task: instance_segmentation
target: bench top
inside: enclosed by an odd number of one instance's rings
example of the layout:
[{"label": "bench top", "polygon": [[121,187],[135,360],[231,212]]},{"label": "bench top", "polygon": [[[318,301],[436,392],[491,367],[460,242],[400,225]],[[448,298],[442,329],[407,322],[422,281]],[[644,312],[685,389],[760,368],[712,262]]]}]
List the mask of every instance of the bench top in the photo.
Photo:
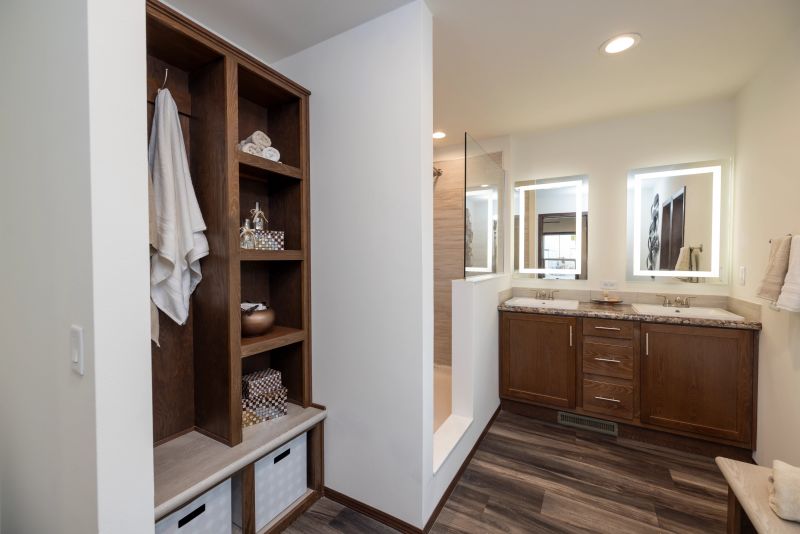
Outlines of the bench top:
[{"label": "bench top", "polygon": [[769,478],[773,469],[724,458],[716,457],[716,463],[741,506],[755,528],[759,533],[782,534],[780,533],[800,534],[800,523],[783,520],[774,513],[769,505]]}]

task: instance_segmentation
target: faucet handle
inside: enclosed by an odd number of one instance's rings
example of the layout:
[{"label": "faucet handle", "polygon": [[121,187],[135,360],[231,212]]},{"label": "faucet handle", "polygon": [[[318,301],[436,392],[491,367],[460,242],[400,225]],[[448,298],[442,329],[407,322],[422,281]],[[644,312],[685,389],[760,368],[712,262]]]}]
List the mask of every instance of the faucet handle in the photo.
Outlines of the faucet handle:
[{"label": "faucet handle", "polygon": [[554,289],[550,291],[549,300],[554,300],[554,295],[560,290]]},{"label": "faucet handle", "polygon": [[691,307],[691,304],[690,299],[695,299],[698,297],[692,296],[688,296],[684,297],[684,304],[687,308]]},{"label": "faucet handle", "polygon": [[666,306],[665,307],[673,305],[669,297],[665,295],[662,295],[658,294],[655,296],[660,297],[664,300],[663,301],[662,306]]}]

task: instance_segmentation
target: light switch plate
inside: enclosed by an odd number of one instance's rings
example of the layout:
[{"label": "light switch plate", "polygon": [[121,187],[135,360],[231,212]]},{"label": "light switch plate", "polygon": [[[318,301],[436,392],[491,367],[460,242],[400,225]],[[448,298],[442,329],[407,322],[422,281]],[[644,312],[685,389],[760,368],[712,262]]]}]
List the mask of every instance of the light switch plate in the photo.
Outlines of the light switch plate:
[{"label": "light switch plate", "polygon": [[605,290],[616,290],[618,286],[616,281],[610,280],[605,280],[601,282],[601,288]]},{"label": "light switch plate", "polygon": [[739,285],[744,286],[746,285],[746,267],[744,266],[740,266],[739,269]]},{"label": "light switch plate", "polygon": [[85,358],[84,343],[83,330],[81,326],[72,325],[70,331],[70,351],[71,365],[73,372],[81,376],[84,376],[85,370],[84,364]]}]

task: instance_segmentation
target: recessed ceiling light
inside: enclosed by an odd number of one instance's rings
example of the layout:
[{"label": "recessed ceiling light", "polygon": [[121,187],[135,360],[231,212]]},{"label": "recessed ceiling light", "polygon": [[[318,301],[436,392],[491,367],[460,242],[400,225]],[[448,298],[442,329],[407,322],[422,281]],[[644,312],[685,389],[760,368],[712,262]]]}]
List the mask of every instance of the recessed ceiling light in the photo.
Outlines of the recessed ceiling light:
[{"label": "recessed ceiling light", "polygon": [[483,188],[487,188],[490,186],[487,184],[483,184],[479,187]]},{"label": "recessed ceiling light", "polygon": [[613,55],[627,50],[638,44],[641,39],[641,35],[637,33],[629,33],[616,36],[603,43],[599,49],[606,54]]},{"label": "recessed ceiling light", "polygon": [[432,134],[433,139],[442,139],[446,137],[446,133],[442,131],[437,131]]}]

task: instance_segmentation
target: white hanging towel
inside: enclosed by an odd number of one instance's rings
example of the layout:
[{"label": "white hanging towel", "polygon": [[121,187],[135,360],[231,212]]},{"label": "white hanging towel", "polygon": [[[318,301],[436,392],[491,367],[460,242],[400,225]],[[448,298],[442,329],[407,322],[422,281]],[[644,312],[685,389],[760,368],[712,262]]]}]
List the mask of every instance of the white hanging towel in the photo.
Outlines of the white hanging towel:
[{"label": "white hanging towel", "polygon": [[160,90],[155,100],[155,109],[149,147],[149,164],[154,186],[157,227],[157,252],[151,257],[151,297],[156,306],[177,323],[183,325],[188,317],[190,296],[202,278],[199,260],[209,254],[208,242],[204,234],[206,228],[193,188],[176,104],[169,90]]},{"label": "white hanging towel", "polygon": [[793,312],[800,312],[800,236],[792,236],[789,257],[788,269],[780,295],[777,300],[776,306],[781,309]]}]

